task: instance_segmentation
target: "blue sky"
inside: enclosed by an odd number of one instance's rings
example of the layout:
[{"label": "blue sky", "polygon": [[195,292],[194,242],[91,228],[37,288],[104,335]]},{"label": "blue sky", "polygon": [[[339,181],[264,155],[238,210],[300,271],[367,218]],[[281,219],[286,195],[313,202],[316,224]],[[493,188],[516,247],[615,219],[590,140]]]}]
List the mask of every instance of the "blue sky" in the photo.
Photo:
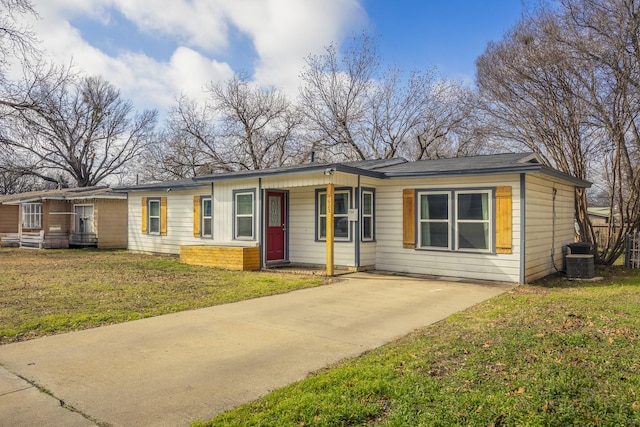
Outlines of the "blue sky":
[{"label": "blue sky", "polygon": [[324,46],[365,30],[376,37],[382,60],[408,71],[436,67],[441,76],[473,84],[476,59],[490,40],[498,40],[518,19],[529,0],[461,0],[457,1],[421,0],[125,0],[34,0],[41,19],[31,23],[42,41],[42,48],[54,61],[73,64],[88,74],[100,74],[119,88],[138,107],[168,109],[180,93],[203,100],[207,84],[226,80],[236,72],[247,71],[258,84],[278,86],[293,98],[299,85],[298,77],[307,55],[322,53]]},{"label": "blue sky", "polygon": [[431,0],[394,2],[382,0],[364,0],[363,4],[378,38],[379,45],[386,60],[403,65],[405,69],[422,69],[434,65],[446,77],[465,81],[471,83],[475,74],[475,60],[483,51],[490,40],[498,41],[508,29],[514,25],[519,18],[523,8],[519,0],[487,0],[481,1],[465,0],[435,1]]}]

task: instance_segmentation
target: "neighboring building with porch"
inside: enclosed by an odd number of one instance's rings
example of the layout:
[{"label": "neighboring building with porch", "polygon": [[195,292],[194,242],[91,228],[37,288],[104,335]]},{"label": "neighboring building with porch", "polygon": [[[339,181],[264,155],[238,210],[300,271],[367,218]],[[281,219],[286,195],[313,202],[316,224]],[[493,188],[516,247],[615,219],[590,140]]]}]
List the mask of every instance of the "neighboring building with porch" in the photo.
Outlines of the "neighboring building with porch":
[{"label": "neighboring building with porch", "polygon": [[251,269],[290,264],[325,268],[330,275],[336,266],[354,270],[376,270],[512,282],[528,282],[555,272],[554,265],[562,266],[562,247],[574,241],[574,190],[591,184],[543,165],[535,154],[519,153],[411,162],[401,159],[391,159],[325,164],[315,163],[262,170],[215,174],[183,180],[140,185],[115,189],[128,193],[128,249],[135,251],[178,254],[187,262],[226,268]]},{"label": "neighboring building with porch", "polygon": [[88,246],[110,249],[127,247],[126,237],[127,215],[126,195],[113,192],[109,187],[85,187],[54,190],[35,191],[10,195],[0,196],[0,245],[5,246],[14,246],[40,248],[67,248],[71,246],[83,247]]}]

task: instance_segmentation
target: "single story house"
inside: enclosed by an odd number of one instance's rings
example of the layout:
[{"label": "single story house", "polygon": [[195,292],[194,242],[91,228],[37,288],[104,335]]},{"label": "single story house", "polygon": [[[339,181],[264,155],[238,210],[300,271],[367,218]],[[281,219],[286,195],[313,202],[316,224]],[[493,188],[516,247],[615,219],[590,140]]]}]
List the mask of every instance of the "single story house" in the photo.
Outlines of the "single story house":
[{"label": "single story house", "polygon": [[127,204],[125,194],[113,192],[110,188],[104,186],[35,191],[10,195],[0,196],[0,245],[5,246],[13,246],[43,248],[67,248],[71,246],[90,246],[107,249],[126,248]]},{"label": "single story house", "polygon": [[356,270],[375,270],[524,283],[554,273],[554,265],[562,265],[562,246],[574,242],[574,194],[577,187],[587,187],[591,184],[545,166],[536,155],[529,153],[512,153],[459,158],[410,162],[403,159],[391,159],[324,164],[314,163],[261,170],[214,174],[189,179],[124,187],[114,190],[128,193],[128,248],[134,251],[179,254],[186,262],[230,268],[255,269],[288,263],[324,267],[330,276],[336,266]]},{"label": "single story house", "polygon": [[[18,223],[20,220],[20,207],[15,205],[4,205],[0,203],[0,243],[1,245],[3,235],[11,233],[15,233],[18,229]],[[2,197],[0,195],[0,200]]]},{"label": "single story house", "polygon": [[616,236],[621,227],[620,214],[613,212],[611,207],[588,207],[587,212],[595,235],[596,243],[600,251],[603,248],[608,246],[610,238]]}]

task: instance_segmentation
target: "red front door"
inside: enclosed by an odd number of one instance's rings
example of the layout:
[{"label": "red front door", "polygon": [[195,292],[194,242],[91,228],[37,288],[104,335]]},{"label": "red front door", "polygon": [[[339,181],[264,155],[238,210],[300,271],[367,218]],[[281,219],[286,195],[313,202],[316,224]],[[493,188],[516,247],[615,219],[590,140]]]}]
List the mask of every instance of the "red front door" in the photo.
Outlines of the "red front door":
[{"label": "red front door", "polygon": [[285,218],[285,194],[278,192],[267,192],[267,216],[266,220],[267,236],[267,261],[284,260],[285,258],[286,225]]}]

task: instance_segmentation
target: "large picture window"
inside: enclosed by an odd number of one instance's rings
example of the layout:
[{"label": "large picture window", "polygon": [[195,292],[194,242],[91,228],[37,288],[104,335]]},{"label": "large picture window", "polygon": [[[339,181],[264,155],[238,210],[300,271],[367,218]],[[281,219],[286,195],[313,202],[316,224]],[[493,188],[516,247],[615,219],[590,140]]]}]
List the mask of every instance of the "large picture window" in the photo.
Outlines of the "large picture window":
[{"label": "large picture window", "polygon": [[254,192],[236,192],[234,196],[235,203],[235,207],[234,211],[235,215],[235,239],[254,240]]},{"label": "large picture window", "polygon": [[466,190],[464,191],[447,191],[419,192],[418,197],[418,246],[422,248],[443,249],[469,251],[491,251],[493,247],[492,212],[492,193],[488,190]]},{"label": "large picture window", "polygon": [[26,203],[22,205],[22,227],[26,229],[38,229],[42,228],[42,203]]},{"label": "large picture window", "polygon": [[[350,192],[347,190],[336,190],[334,193],[334,236],[335,240],[351,240],[350,227],[349,223],[348,212],[350,205]],[[317,233],[317,240],[326,240],[327,222],[326,214],[327,196],[325,191],[317,192],[317,222],[318,226]]]}]

